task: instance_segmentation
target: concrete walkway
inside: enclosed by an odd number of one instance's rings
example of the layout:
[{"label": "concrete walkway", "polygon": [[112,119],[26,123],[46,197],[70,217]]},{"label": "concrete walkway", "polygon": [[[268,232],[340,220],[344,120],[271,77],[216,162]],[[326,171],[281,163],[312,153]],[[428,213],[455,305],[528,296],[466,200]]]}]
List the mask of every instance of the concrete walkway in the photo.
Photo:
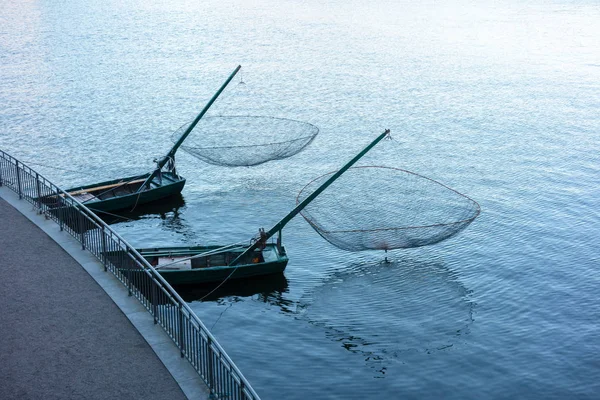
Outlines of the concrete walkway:
[{"label": "concrete walkway", "polygon": [[7,188],[0,188],[0,365],[0,399],[208,399],[208,390],[188,362],[180,358],[176,347],[158,326],[154,325],[150,315],[110,273],[104,272],[101,264],[65,232],[60,232],[56,224],[35,213],[31,205],[18,199]]}]

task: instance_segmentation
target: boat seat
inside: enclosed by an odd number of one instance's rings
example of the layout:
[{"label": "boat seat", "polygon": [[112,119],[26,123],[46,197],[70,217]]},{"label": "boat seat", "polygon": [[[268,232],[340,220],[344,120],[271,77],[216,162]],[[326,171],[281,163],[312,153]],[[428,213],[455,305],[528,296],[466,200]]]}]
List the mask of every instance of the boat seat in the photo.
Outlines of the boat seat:
[{"label": "boat seat", "polygon": [[193,258],[191,261],[191,265],[192,269],[203,268],[205,268],[209,266],[207,257],[200,257],[198,258]]}]

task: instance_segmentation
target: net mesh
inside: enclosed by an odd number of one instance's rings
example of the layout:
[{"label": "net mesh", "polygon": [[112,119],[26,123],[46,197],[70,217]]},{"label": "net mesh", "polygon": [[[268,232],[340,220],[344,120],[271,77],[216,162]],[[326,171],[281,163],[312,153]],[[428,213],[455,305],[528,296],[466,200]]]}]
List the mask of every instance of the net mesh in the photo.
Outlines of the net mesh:
[{"label": "net mesh", "polygon": [[[293,156],[302,150],[311,143],[319,132],[317,127],[309,123],[288,119],[264,116],[215,116],[203,118],[180,147],[190,154],[210,164],[233,167],[242,166],[252,166]],[[173,141],[177,141],[191,123],[187,123],[177,130],[172,136]]]},{"label": "net mesh", "polygon": [[[351,251],[371,250],[375,249],[386,250],[418,247],[433,244],[452,237],[467,227],[480,214],[480,207],[477,202],[442,184],[426,177],[401,169],[386,167],[362,166],[349,169],[300,212],[307,221],[322,237],[339,248]],[[298,204],[312,193],[335,172],[331,172],[312,181],[301,190],[297,199]]]}]

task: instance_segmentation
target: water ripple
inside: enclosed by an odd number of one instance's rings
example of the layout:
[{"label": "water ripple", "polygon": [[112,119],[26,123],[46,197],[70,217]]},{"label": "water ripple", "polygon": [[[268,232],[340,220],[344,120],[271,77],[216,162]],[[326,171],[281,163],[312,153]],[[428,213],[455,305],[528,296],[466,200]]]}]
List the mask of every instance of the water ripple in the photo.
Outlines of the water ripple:
[{"label": "water ripple", "polygon": [[336,341],[349,351],[362,354],[366,361],[380,363],[387,359],[402,359],[402,352],[413,351],[429,353],[448,349],[461,342],[468,333],[472,323],[475,304],[470,299],[470,293],[457,278],[456,274],[440,264],[405,259],[401,261],[363,263],[351,265],[331,277],[302,297],[298,306],[298,317],[325,329],[330,340]]}]

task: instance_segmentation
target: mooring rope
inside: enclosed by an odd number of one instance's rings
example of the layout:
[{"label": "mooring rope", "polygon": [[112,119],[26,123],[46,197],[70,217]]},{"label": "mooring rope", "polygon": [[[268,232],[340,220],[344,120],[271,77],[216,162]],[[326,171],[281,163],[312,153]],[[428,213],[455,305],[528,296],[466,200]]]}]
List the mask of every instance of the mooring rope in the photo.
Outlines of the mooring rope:
[{"label": "mooring rope", "polygon": [[130,221],[134,221],[133,219],[129,218],[119,215],[115,214],[105,211],[93,209],[92,211],[95,213],[101,213],[105,214],[118,218],[122,219],[128,222]]},{"label": "mooring rope", "polygon": [[239,264],[236,265],[236,266],[226,278],[218,285],[212,290],[204,296],[203,297],[199,299],[199,301],[203,301],[205,298],[209,296],[217,290],[230,279],[232,275],[236,272],[239,267]]}]

